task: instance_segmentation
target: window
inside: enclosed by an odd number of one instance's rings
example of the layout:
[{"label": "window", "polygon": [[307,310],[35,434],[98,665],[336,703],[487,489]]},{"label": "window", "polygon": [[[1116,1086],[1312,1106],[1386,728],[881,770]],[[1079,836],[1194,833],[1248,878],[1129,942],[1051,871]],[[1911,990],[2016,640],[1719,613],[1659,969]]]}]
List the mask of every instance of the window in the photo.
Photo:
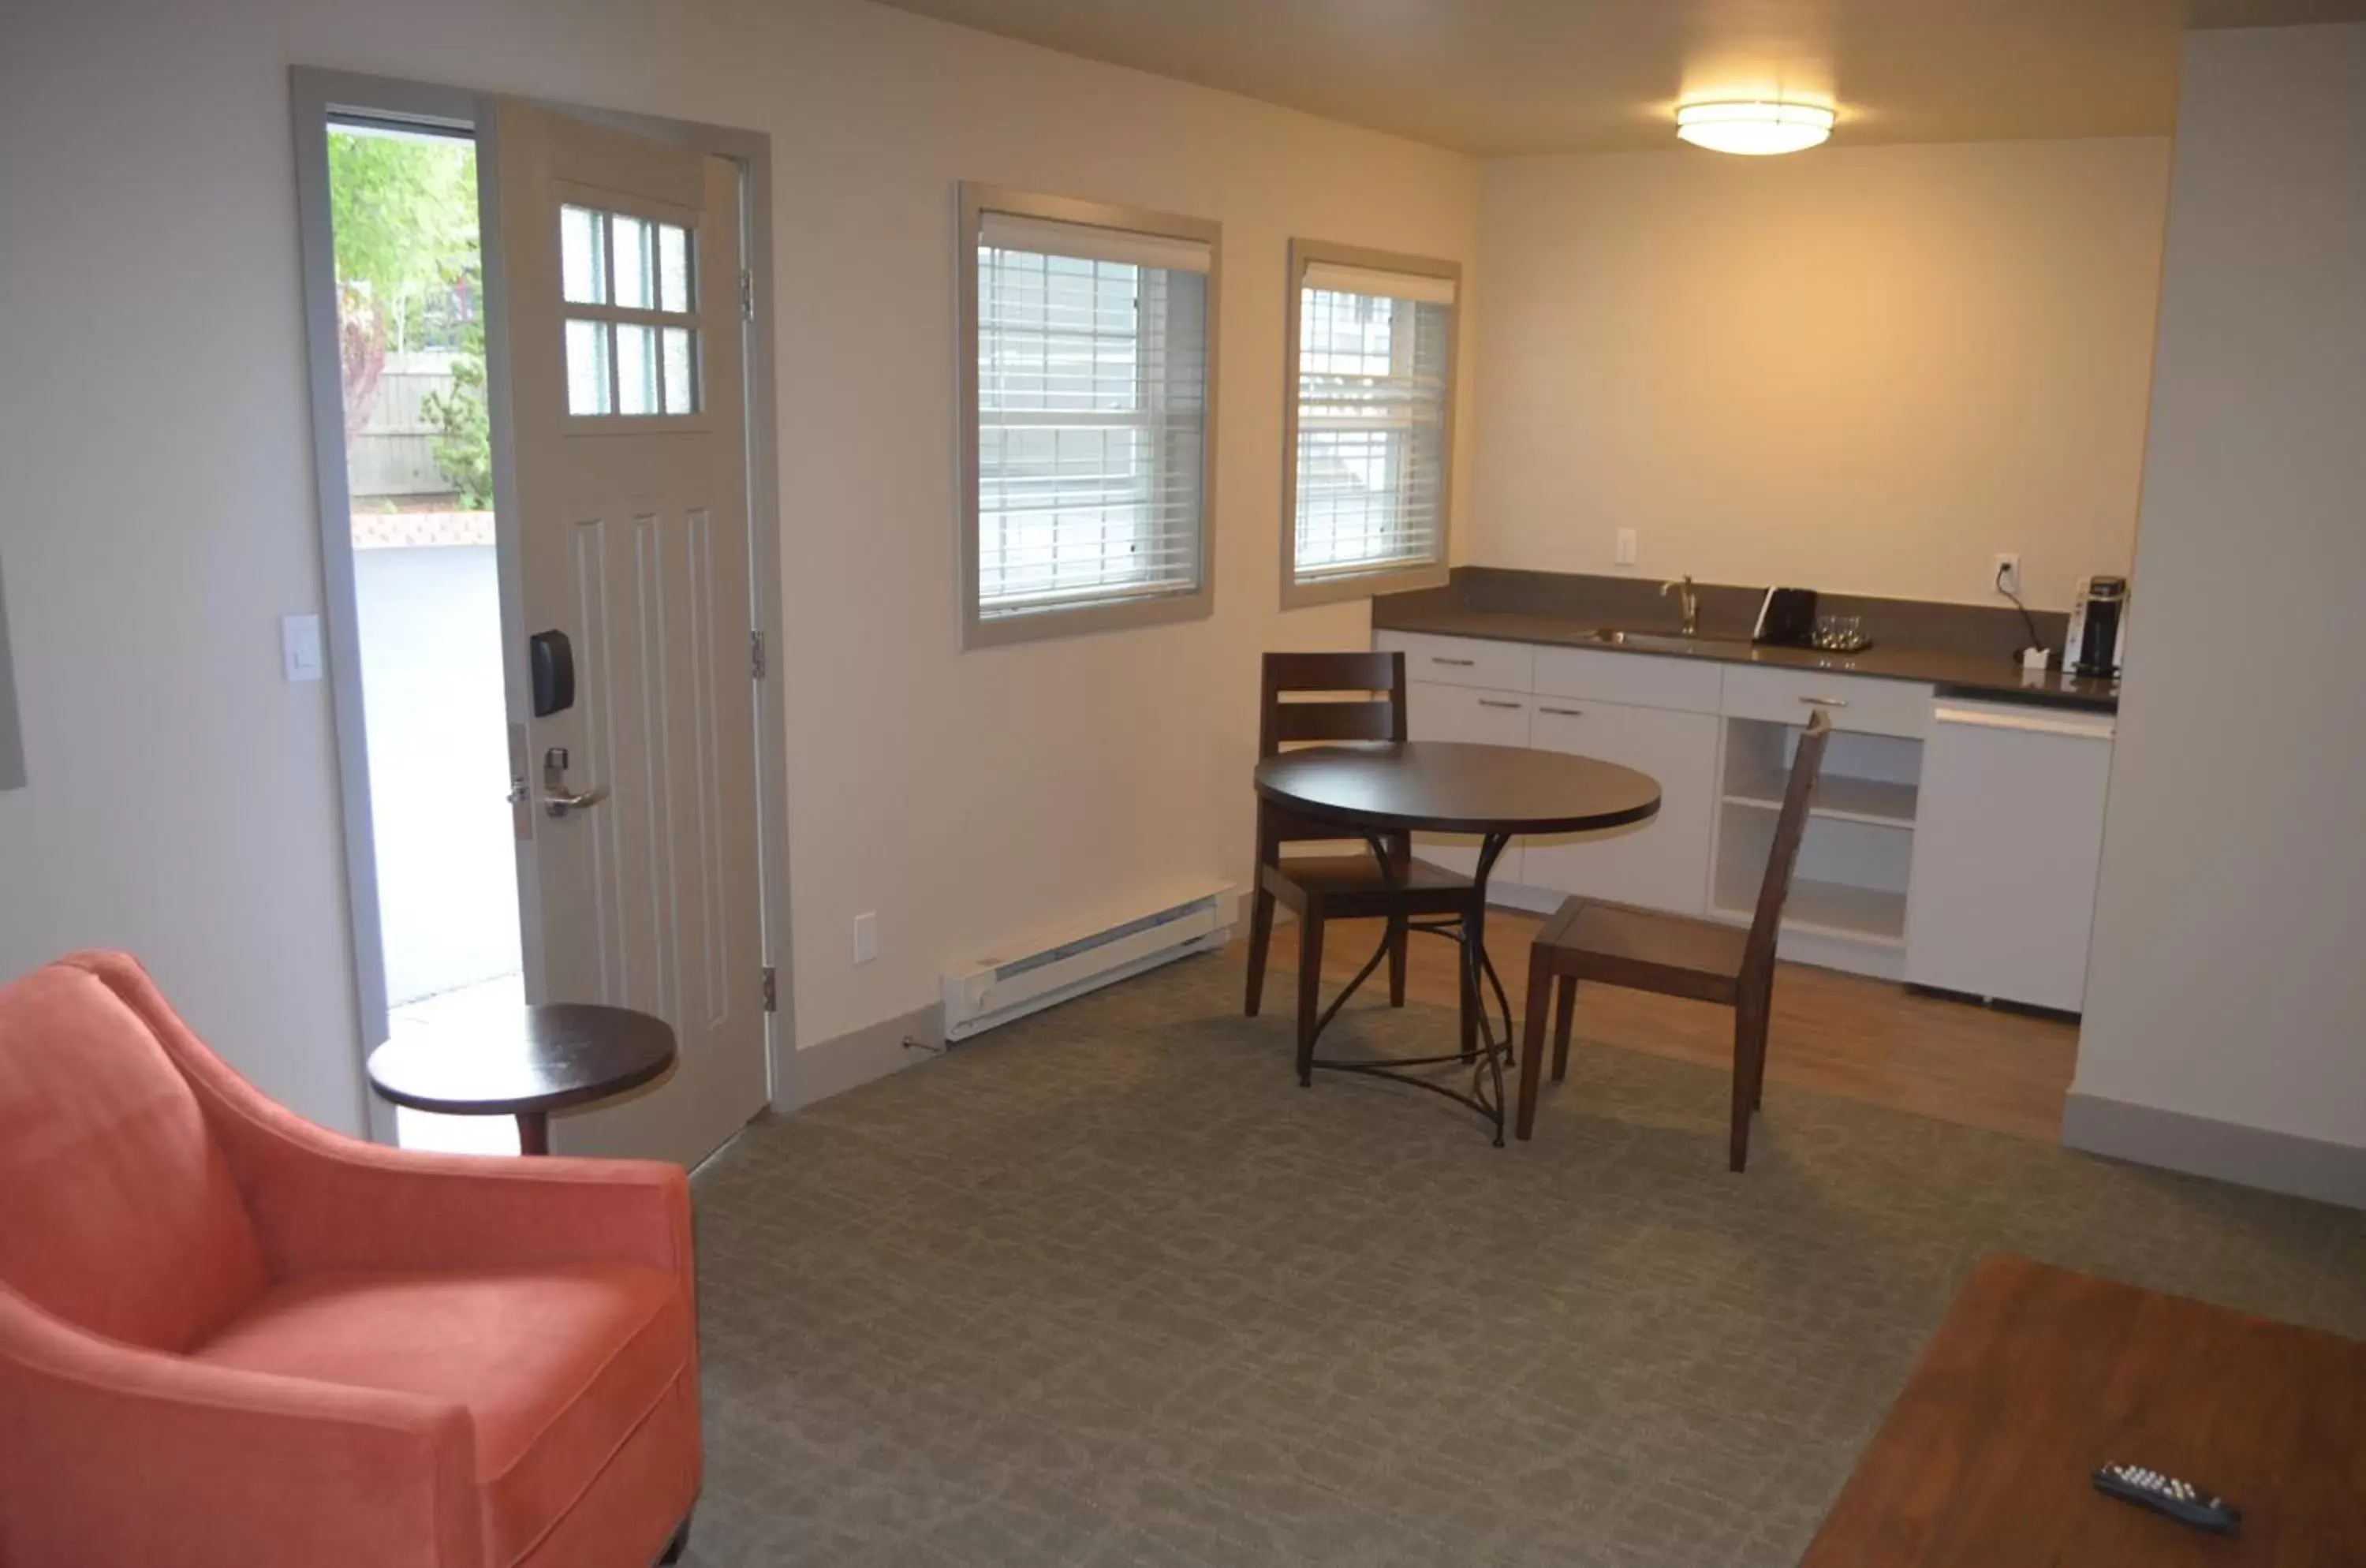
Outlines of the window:
[{"label": "window", "polygon": [[695,300],[694,232],[683,225],[575,205],[560,208],[561,280],[568,313],[563,328],[569,414],[578,417],[686,416],[698,412],[702,402],[698,376],[700,336]]},{"label": "window", "polygon": [[1286,412],[1287,446],[1294,448],[1285,509],[1282,602],[1287,608],[1446,581],[1452,394],[1459,265],[1300,241],[1290,250],[1294,293],[1287,358],[1295,367],[1295,390]]},{"label": "window", "polygon": [[1211,371],[1216,224],[964,186],[962,210],[964,640],[971,647],[1209,615],[1211,606],[1210,532]]}]

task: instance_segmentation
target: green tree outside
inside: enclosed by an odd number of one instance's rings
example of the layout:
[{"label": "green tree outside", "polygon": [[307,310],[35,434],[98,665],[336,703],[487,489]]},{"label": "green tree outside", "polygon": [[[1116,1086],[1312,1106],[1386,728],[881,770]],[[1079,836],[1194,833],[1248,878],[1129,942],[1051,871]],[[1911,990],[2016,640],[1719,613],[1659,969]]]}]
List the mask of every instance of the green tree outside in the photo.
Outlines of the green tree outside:
[{"label": "green tree outside", "polygon": [[[374,402],[390,343],[414,341],[430,331],[436,308],[460,294],[472,302],[480,297],[482,273],[474,148],[465,141],[333,128],[328,137],[330,187],[340,311],[340,341],[348,441],[362,425]],[[451,391],[427,397],[424,411],[440,430],[433,447],[436,466],[470,510],[490,508],[490,457],[481,323],[472,308],[463,328]]]}]

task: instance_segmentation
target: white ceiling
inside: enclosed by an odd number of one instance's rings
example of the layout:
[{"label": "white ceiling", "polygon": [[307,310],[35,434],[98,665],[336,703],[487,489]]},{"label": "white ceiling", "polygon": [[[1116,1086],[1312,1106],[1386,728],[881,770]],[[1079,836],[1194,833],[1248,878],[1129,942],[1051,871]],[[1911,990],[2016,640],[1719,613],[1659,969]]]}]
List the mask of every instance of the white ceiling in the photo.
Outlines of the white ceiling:
[{"label": "white ceiling", "polygon": [[1674,147],[1671,116],[1679,98],[1781,94],[1836,103],[1842,116],[1834,144],[2167,133],[2172,125],[2182,28],[2366,19],[2366,0],[884,0],[900,8],[1087,57],[1198,83],[1476,154]]}]

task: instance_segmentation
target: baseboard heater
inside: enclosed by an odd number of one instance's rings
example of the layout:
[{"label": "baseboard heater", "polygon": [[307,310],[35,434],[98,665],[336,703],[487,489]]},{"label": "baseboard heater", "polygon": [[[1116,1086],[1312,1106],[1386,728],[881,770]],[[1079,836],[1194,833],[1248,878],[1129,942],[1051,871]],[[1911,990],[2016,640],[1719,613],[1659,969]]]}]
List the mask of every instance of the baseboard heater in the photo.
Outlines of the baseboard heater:
[{"label": "baseboard heater", "polygon": [[1223,946],[1238,919],[1239,888],[1221,884],[1199,895],[1116,921],[1055,932],[1014,957],[987,956],[941,977],[945,1038],[951,1043],[1166,963]]}]

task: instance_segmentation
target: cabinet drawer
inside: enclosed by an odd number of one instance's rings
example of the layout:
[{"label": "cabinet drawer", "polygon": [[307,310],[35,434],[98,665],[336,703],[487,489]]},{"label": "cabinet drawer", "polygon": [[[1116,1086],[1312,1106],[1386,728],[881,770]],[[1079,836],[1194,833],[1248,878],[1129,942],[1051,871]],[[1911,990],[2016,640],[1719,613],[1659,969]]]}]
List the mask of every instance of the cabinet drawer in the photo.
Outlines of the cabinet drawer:
[{"label": "cabinet drawer", "polygon": [[1722,666],[1685,657],[1666,657],[1545,646],[1534,651],[1534,690],[1538,694],[1708,714],[1719,712]]},{"label": "cabinet drawer", "polygon": [[1408,682],[1407,725],[1409,739],[1470,742],[1520,747],[1528,745],[1532,698],[1527,693],[1445,685],[1425,682]]},{"label": "cabinet drawer", "polygon": [[1407,681],[1525,693],[1532,689],[1532,649],[1529,645],[1383,630],[1375,634],[1375,647],[1381,651],[1402,650],[1405,655]]},{"label": "cabinet drawer", "polygon": [[1723,671],[1722,711],[1729,716],[1791,724],[1804,724],[1818,706],[1829,707],[1835,728],[1921,739],[1928,733],[1932,687],[1913,682],[1763,666],[1728,666]]}]

